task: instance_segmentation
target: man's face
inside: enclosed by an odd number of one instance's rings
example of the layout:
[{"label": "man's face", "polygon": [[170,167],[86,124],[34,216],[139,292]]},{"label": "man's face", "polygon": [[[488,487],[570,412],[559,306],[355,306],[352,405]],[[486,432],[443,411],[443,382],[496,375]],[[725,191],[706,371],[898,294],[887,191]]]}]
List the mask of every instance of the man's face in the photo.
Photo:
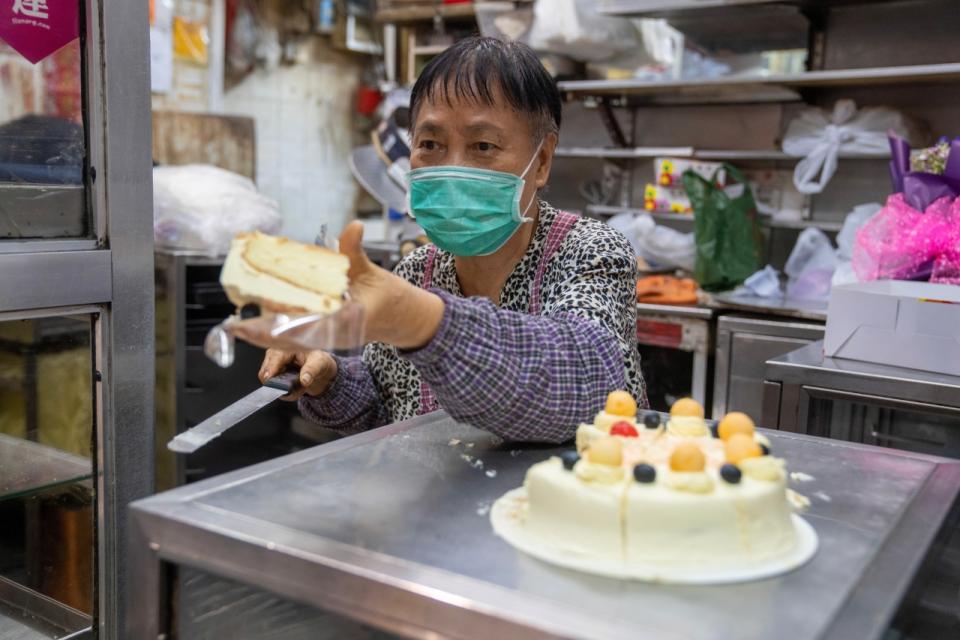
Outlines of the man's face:
[{"label": "man's face", "polygon": [[[450,165],[480,168],[511,173],[520,176],[537,150],[529,120],[511,107],[502,97],[499,91],[494,91],[494,105],[458,99],[451,89],[451,105],[442,100],[425,101],[419,106],[412,140],[411,165],[413,169],[433,166]],[[549,135],[550,140],[530,166],[521,200],[522,204],[530,202],[536,190],[546,184],[555,138]]]}]

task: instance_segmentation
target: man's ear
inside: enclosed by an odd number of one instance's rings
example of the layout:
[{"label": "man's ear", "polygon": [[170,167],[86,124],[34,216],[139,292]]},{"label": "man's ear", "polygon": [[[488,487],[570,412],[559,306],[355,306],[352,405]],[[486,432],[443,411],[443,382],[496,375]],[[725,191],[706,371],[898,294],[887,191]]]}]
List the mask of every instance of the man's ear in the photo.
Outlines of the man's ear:
[{"label": "man's ear", "polygon": [[538,153],[538,164],[535,179],[536,189],[542,189],[547,184],[552,166],[552,162],[558,142],[558,135],[551,133],[545,137],[544,142]]}]

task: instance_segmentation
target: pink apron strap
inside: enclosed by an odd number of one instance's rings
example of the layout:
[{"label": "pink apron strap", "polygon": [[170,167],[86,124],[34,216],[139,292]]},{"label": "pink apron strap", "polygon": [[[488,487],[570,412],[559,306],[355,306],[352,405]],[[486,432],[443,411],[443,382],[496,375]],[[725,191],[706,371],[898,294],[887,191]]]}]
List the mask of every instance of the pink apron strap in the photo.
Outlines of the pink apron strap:
[{"label": "pink apron strap", "polygon": [[529,313],[534,314],[539,314],[541,305],[541,293],[542,281],[549,261],[562,245],[567,235],[579,218],[575,214],[559,211],[548,233],[543,253],[532,284]]},{"label": "pink apron strap", "polygon": [[[432,391],[426,383],[421,380],[420,387],[420,403],[419,416],[436,411],[440,407]],[[424,290],[432,287],[432,281],[435,261],[437,253],[437,246],[432,244],[428,246],[426,261],[421,286]]]},{"label": "pink apron strap", "polygon": [[438,250],[436,245],[430,244],[428,247],[424,271],[421,286],[421,288],[426,289],[431,288],[435,260]]}]

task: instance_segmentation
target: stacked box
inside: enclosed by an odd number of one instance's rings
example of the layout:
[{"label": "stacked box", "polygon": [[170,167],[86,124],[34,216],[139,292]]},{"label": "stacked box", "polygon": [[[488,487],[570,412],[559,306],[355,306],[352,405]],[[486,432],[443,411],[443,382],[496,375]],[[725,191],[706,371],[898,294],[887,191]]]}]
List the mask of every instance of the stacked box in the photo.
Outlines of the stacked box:
[{"label": "stacked box", "polygon": [[725,176],[720,163],[678,158],[656,158],[654,162],[655,178],[656,182],[647,184],[644,191],[644,210],[661,213],[692,213],[692,207],[683,187],[682,176],[685,171],[691,170],[708,180],[713,178],[716,173],[717,182],[722,186],[725,181]]}]

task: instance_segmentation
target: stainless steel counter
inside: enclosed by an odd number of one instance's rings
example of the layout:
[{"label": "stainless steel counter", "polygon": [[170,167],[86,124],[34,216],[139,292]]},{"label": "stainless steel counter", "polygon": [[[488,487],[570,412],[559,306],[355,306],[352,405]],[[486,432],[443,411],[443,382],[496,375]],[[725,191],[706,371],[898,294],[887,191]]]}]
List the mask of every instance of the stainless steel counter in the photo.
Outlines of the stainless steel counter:
[{"label": "stainless steel counter", "polygon": [[711,320],[716,314],[715,310],[710,308],[693,305],[673,305],[642,303],[637,304],[638,315],[648,315],[653,314],[700,320]]},{"label": "stainless steel counter", "polygon": [[767,378],[787,383],[815,383],[821,387],[888,398],[897,398],[919,403],[928,403],[957,408],[960,416],[960,377],[931,372],[824,356],[822,340],[770,360],[767,364]]},{"label": "stainless steel counter", "polygon": [[774,298],[769,298],[747,295],[736,295],[729,293],[723,293],[710,296],[709,306],[718,309],[729,309],[790,318],[825,321],[827,316],[827,304],[823,302],[809,301],[784,297]]},{"label": "stainless steel counter", "polygon": [[807,566],[779,578],[722,587],[668,586],[606,579],[557,568],[519,553],[492,533],[488,517],[490,504],[506,491],[522,484],[526,468],[557,450],[508,444],[438,413],[348,438],[143,500],[132,506],[131,574],[137,583],[128,637],[151,638],[170,632],[165,563],[189,567],[413,637],[491,638],[693,638],[872,638],[881,634],[894,614],[960,490],[960,463],[938,458],[769,431],[773,450],[789,459],[791,468],[816,478],[795,487],[813,500],[806,517],[820,535],[820,551]]}]

